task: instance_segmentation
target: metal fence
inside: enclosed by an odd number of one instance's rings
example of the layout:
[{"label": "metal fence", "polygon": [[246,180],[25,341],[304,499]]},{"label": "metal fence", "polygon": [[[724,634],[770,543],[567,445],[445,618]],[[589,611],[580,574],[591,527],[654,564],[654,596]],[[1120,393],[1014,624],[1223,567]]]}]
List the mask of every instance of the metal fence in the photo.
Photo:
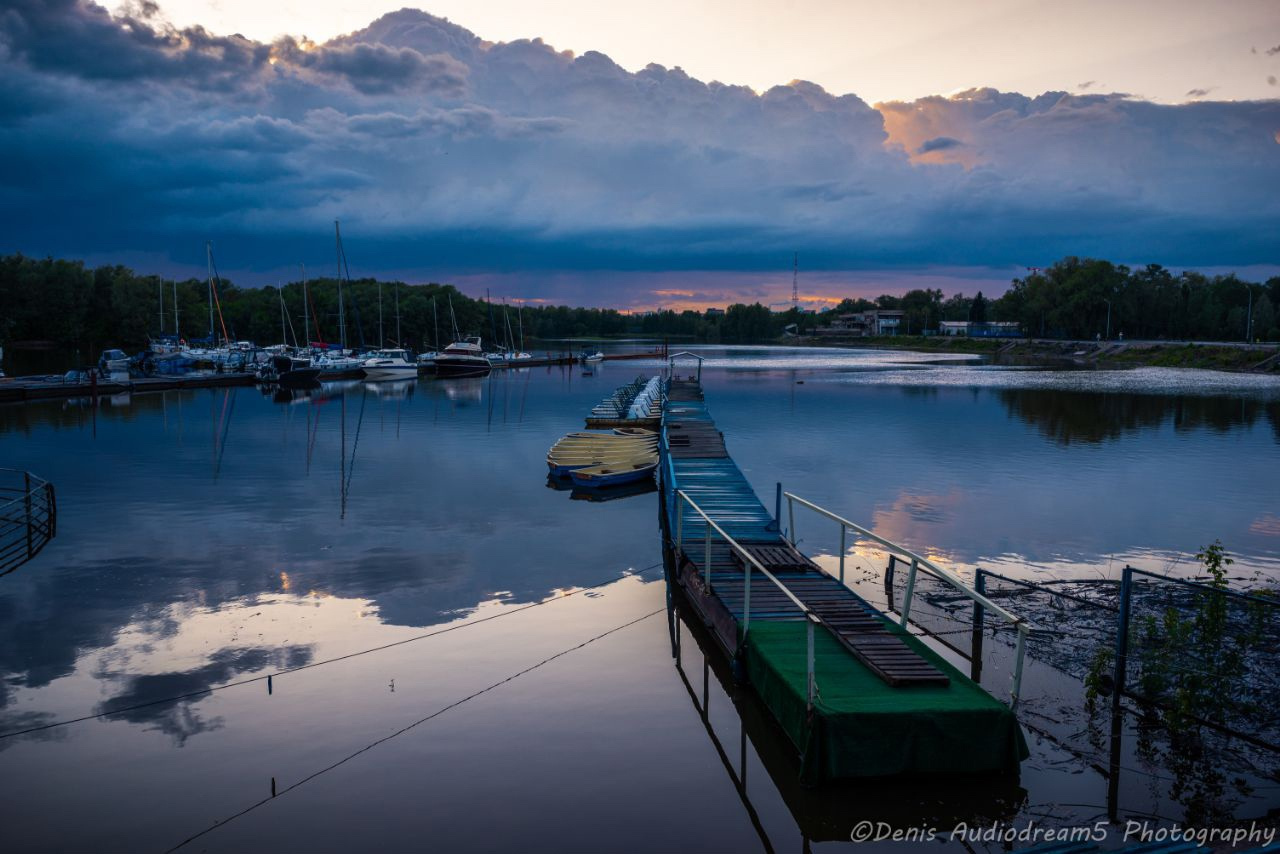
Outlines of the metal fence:
[{"label": "metal fence", "polygon": [[51,483],[24,471],[0,468],[0,576],[9,573],[36,556],[56,534],[56,502],[54,488]]},{"label": "metal fence", "polygon": [[1123,573],[1119,595],[1119,622],[1114,657],[1113,681],[1116,703],[1122,695],[1164,710],[1173,725],[1209,725],[1253,745],[1280,751],[1280,666],[1280,597],[1245,593],[1210,584],[1162,576],[1127,566]]}]

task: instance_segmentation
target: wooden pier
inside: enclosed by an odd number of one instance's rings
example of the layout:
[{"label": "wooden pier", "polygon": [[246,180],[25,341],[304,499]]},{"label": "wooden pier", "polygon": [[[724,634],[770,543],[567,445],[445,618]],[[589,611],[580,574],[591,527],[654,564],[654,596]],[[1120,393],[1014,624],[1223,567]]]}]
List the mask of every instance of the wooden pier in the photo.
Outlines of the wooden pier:
[{"label": "wooden pier", "polygon": [[1014,713],[904,628],[880,612],[801,553],[783,536],[778,520],[766,510],[730,456],[723,437],[708,412],[699,381],[671,379],[666,390],[661,441],[664,518],[670,540],[674,582],[798,750],[805,782],[897,776],[1015,774],[1028,751]]}]

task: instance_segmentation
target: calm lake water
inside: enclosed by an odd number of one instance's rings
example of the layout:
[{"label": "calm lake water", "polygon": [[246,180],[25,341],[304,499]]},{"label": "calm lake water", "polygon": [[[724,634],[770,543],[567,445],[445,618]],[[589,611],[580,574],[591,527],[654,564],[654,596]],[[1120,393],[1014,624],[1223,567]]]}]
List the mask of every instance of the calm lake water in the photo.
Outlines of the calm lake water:
[{"label": "calm lake water", "polygon": [[[684,625],[680,668],[673,665],[656,493],[599,501],[547,486],[544,451],[618,384],[656,372],[658,363],[613,362],[585,377],[578,367],[499,372],[486,379],[341,384],[281,399],[252,388],[174,392],[111,399],[0,406],[0,465],[31,470],[57,484],[60,533],[41,556],[0,581],[0,821],[7,850],[37,851],[296,850],[746,851],[844,847],[857,820],[887,820],[896,826],[1038,820],[1088,824],[1106,815],[1107,783],[1099,769],[1035,731],[1019,785],[893,785],[814,792],[798,788],[785,746],[746,693],[734,688],[713,654],[706,672],[697,629]],[[1196,550],[1219,538],[1237,560],[1231,572],[1245,584],[1280,584],[1280,381],[1254,376],[1148,369],[1116,372],[1015,369],[907,353],[703,347],[706,396],[734,457],[770,508],[776,483],[966,573],[979,566],[1026,578],[1116,578],[1123,565],[1194,576]],[[1121,811],[1177,821],[1180,808],[1137,761],[1120,791]],[[811,518],[797,520],[802,549],[831,556],[839,535]],[[1280,786],[1238,797],[1237,818],[1280,808]],[[852,561],[869,574],[884,566],[874,551],[851,544]]]}]

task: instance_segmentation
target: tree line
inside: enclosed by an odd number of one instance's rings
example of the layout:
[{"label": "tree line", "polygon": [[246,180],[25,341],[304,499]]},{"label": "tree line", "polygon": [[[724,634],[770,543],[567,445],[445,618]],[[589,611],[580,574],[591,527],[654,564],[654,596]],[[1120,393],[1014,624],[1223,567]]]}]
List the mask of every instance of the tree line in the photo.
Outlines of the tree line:
[{"label": "tree line", "polygon": [[838,314],[879,308],[904,310],[903,331],[915,335],[938,327],[939,321],[1015,322],[1026,336],[1064,339],[1090,339],[1101,336],[1164,340],[1280,341],[1280,276],[1261,283],[1244,281],[1234,274],[1209,276],[1195,271],[1173,272],[1155,263],[1136,270],[1104,260],[1070,256],[1021,278],[1014,278],[1008,291],[990,300],[980,292],[969,298],[960,293],[944,299],[941,289],[915,289],[900,296],[884,295],[875,300],[845,300],[833,310]]},{"label": "tree line", "polygon": [[[343,283],[348,346],[399,346],[422,351],[453,340],[452,306],[459,332],[504,342],[509,321],[514,338],[537,339],[639,335],[711,343],[748,343],[778,339],[788,327],[802,335],[842,314],[875,308],[904,311],[903,333],[918,334],[937,329],[940,320],[1017,322],[1029,336],[1088,339],[1107,332],[1108,310],[1112,337],[1223,340],[1243,340],[1252,302],[1252,338],[1279,341],[1280,276],[1263,283],[1249,283],[1233,275],[1208,276],[1191,270],[1177,274],[1155,264],[1135,270],[1103,260],[1070,257],[1014,281],[1006,293],[996,298],[958,294],[947,297],[938,289],[913,289],[900,296],[884,295],[875,300],[847,299],[822,313],[776,312],[759,303],[730,305],[723,313],[688,310],[629,314],[610,309],[488,304],[445,284],[381,283],[382,334],[379,338],[377,280],[364,278]],[[37,340],[78,351],[88,360],[105,348],[139,349],[157,334],[174,334],[174,300],[176,294],[178,333],[191,342],[210,333],[209,283],[194,278],[173,282],[115,265],[88,267],[83,262],[16,255],[0,256],[0,344]],[[339,342],[338,281],[323,277],[306,283],[307,306],[302,281],[275,287],[240,287],[228,280],[219,281],[212,321],[214,335],[266,344],[282,340],[282,302],[285,340],[304,342],[304,315],[309,318],[311,341]],[[394,316],[398,300],[399,334]]]},{"label": "tree line", "polygon": [[[7,342],[42,342],[80,351],[82,358],[95,358],[102,349],[117,347],[131,351],[145,347],[153,337],[175,334],[174,304],[177,299],[177,333],[189,343],[210,337],[253,341],[259,344],[306,342],[340,343],[337,279],[320,278],[273,287],[241,287],[226,279],[217,280],[212,313],[208,281],[191,278],[176,281],[140,274],[119,264],[91,268],[79,261],[33,258],[16,254],[0,257],[0,346]],[[460,335],[481,335],[487,344],[525,341],[585,337],[640,335],[714,343],[764,341],[780,336],[788,323],[816,321],[794,310],[778,315],[761,305],[734,305],[721,315],[692,311],[663,311],[642,316],[609,309],[556,306],[517,306],[471,298],[446,283],[413,284],[367,278],[342,282],[347,346],[354,347],[399,346],[422,352],[454,341],[454,317]],[[379,289],[381,293],[382,322],[379,336]]]}]

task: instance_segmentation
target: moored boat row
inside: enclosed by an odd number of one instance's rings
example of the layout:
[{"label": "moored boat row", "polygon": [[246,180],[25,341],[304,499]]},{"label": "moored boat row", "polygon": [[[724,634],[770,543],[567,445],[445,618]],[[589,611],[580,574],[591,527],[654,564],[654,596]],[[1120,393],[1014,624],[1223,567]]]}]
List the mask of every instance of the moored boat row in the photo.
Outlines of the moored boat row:
[{"label": "moored boat row", "polygon": [[548,452],[547,463],[552,476],[569,478],[579,485],[595,487],[604,487],[636,482],[653,476],[658,463],[658,441],[656,432],[636,431],[622,432],[582,432],[570,433],[557,442]]}]

